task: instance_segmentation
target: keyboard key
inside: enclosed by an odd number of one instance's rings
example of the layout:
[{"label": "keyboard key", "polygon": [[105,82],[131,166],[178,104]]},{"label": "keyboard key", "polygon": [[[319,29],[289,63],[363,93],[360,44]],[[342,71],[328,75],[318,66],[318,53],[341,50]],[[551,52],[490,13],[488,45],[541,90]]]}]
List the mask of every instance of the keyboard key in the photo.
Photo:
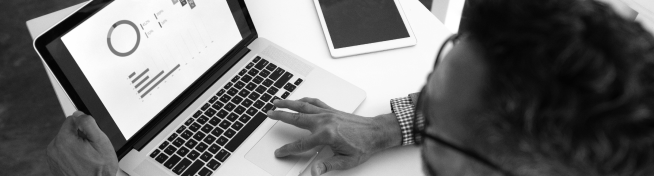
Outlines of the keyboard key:
[{"label": "keyboard key", "polygon": [[175,164],[176,164],[182,159],[179,156],[173,155],[164,163],[164,166],[168,168],[168,169],[172,169]]},{"label": "keyboard key", "polygon": [[178,175],[182,173],[182,171],[183,171],[191,164],[191,160],[189,160],[185,158],[186,159],[183,159],[180,163],[176,165],[172,171],[176,174],[178,174]]},{"label": "keyboard key", "polygon": [[234,88],[232,88],[228,90],[227,93],[229,95],[233,96],[237,94],[238,92],[238,90]]},{"label": "keyboard key", "polygon": [[231,82],[235,83],[236,82],[240,79],[240,76],[234,76],[231,81]]},{"label": "keyboard key", "polygon": [[222,119],[224,119],[229,113],[225,110],[220,110],[216,116]]},{"label": "keyboard key", "polygon": [[212,144],[208,149],[208,151],[214,154],[217,152],[219,152],[217,151],[221,148],[217,145],[215,144]]},{"label": "keyboard key", "polygon": [[221,164],[217,161],[213,159],[207,163],[207,167],[213,170],[214,172],[220,165]]},{"label": "keyboard key", "polygon": [[[251,69],[248,71],[248,75],[252,77],[257,76],[257,74],[260,72],[256,69]],[[245,81],[248,82],[250,81]]]},{"label": "keyboard key", "polygon": [[255,92],[253,92],[247,97],[253,100],[257,100],[259,98],[260,94]]},{"label": "keyboard key", "polygon": [[[208,144],[212,144],[216,139],[217,138],[211,135],[207,135],[203,141]],[[232,127],[234,126],[233,124]]]},{"label": "keyboard key", "polygon": [[230,156],[230,153],[224,149],[221,150],[217,153],[219,154],[216,154],[215,158],[220,161],[223,162]]},{"label": "keyboard key", "polygon": [[180,148],[179,149],[176,153],[178,153],[176,154],[182,157],[185,157],[186,155],[189,151],[189,149],[184,147],[182,147]]},{"label": "keyboard key", "polygon": [[[257,115],[255,114],[258,112],[257,109],[256,109],[252,107],[250,107],[247,111],[246,113],[251,116]],[[266,112],[265,110],[264,112]]]},{"label": "keyboard key", "polygon": [[260,84],[263,82],[264,78],[260,76],[256,76],[252,81],[253,82],[249,84],[251,84],[255,86],[255,87],[248,86],[245,87],[249,89],[249,90],[253,90],[253,88],[257,88],[256,87],[257,86],[253,83]]},{"label": "keyboard key", "polygon": [[296,86],[290,83],[287,83],[284,87],[284,89],[290,91],[288,92],[293,92],[296,88]]},{"label": "keyboard key", "polygon": [[224,130],[220,128],[216,128],[210,133],[213,134],[215,136],[220,136],[224,131]]},{"label": "keyboard key", "polygon": [[200,172],[197,174],[200,176],[210,176],[212,173],[212,171],[206,168],[202,168]]},{"label": "keyboard key", "polygon": [[225,105],[224,109],[228,110],[226,111],[231,111],[236,107],[235,104],[231,103],[227,103],[229,104]]},{"label": "keyboard key", "polygon": [[188,125],[192,124],[193,121],[194,123],[194,119],[192,118],[190,118],[183,124]]},{"label": "keyboard key", "polygon": [[197,160],[191,164],[188,168],[182,175],[183,176],[194,176],[205,164],[205,163],[199,160]]},{"label": "keyboard key", "polygon": [[237,74],[240,76],[244,75],[247,71],[246,70],[242,70]]},{"label": "keyboard key", "polygon": [[269,79],[265,79],[262,84],[263,85],[267,87],[269,87],[275,82],[273,80]]},{"label": "keyboard key", "polygon": [[222,136],[220,137],[219,137],[217,141],[215,142],[221,146],[223,146],[227,143],[228,139],[226,137]]},{"label": "keyboard key", "polygon": [[201,125],[206,123],[209,119],[207,116],[203,115],[199,117],[196,121],[200,124],[201,124]]},{"label": "keyboard key", "polygon": [[180,133],[180,134],[184,132],[186,128],[187,127],[183,125],[179,127],[176,131],[176,133]]},{"label": "keyboard key", "polygon": [[247,64],[245,68],[248,69],[252,68],[254,65],[253,63],[249,63],[248,66]]},{"label": "keyboard key", "polygon": [[300,78],[299,78],[293,83],[297,86],[299,86],[299,84],[300,84],[304,81]]},{"label": "keyboard key", "polygon": [[265,68],[269,62],[267,60],[263,59],[254,66],[255,68],[260,70]]},{"label": "keyboard key", "polygon": [[191,131],[187,130],[185,130],[184,133],[181,134],[181,137],[185,139],[189,139],[192,135],[193,133]]},{"label": "keyboard key", "polygon": [[162,150],[164,150],[169,144],[169,142],[168,141],[164,141],[158,148]]},{"label": "keyboard key", "polygon": [[[275,95],[278,91],[278,88],[272,87],[270,87],[267,91],[267,93],[271,95]],[[206,112],[205,113],[206,115]]]},{"label": "keyboard key", "polygon": [[234,83],[229,82],[231,83],[227,83],[224,88],[220,90],[220,91],[216,93],[216,96],[220,97],[221,96],[226,92],[226,88],[227,89]]},{"label": "keyboard key", "polygon": [[234,122],[231,127],[236,130],[238,131],[239,130],[243,127],[243,124],[237,121],[238,122]]},{"label": "keyboard key", "polygon": [[245,83],[250,82],[253,78],[252,77],[248,75],[244,75],[241,79],[241,81],[243,81]]},{"label": "keyboard key", "polygon": [[171,133],[171,137],[170,135],[167,140],[172,142],[173,141],[177,138],[175,137],[178,137],[178,134],[174,133],[172,135]]},{"label": "keyboard key", "polygon": [[262,59],[260,58],[262,57],[258,56],[254,58],[252,62],[255,63],[256,63]]},{"label": "keyboard key", "polygon": [[264,93],[267,89],[265,86],[261,85],[260,85],[255,89],[255,93],[256,92],[260,94]]},{"label": "keyboard key", "polygon": [[275,87],[279,87],[280,88],[284,86],[293,76],[294,75],[289,72],[287,72],[282,76],[273,84]]},{"label": "keyboard key", "polygon": [[190,127],[189,125],[189,130],[191,130],[193,132],[197,132],[197,130],[202,126],[196,122],[197,123],[193,123]]},{"label": "keyboard key", "polygon": [[172,144],[177,147],[178,147],[182,146],[185,142],[182,138],[177,138]]},{"label": "keyboard key", "polygon": [[274,71],[277,67],[275,64],[271,63],[267,65],[266,68],[266,69],[270,71]]},{"label": "keyboard key", "polygon": [[200,142],[195,148],[196,150],[200,152],[204,152],[208,147],[208,145],[204,143]]},{"label": "keyboard key", "polygon": [[[178,162],[180,158],[174,155],[171,155],[175,152],[171,152],[170,154],[167,153],[169,152],[165,152],[169,155],[172,156],[168,159],[166,163],[170,163],[168,161],[171,161],[172,159],[172,163],[173,165],[177,163],[175,162]],[[172,166],[168,167],[168,166],[165,167],[172,168]],[[169,148],[171,147],[173,146],[169,146]],[[177,161],[174,160],[176,159]]]},{"label": "keyboard key", "polygon": [[192,150],[186,157],[192,160],[194,160],[198,158],[200,154],[198,151]]},{"label": "keyboard key", "polygon": [[244,99],[240,96],[235,96],[233,97],[231,102],[235,104],[240,104],[243,100]]},{"label": "keyboard key", "polygon": [[260,109],[266,104],[260,100],[257,100],[254,104],[253,106],[258,109]]},{"label": "keyboard key", "polygon": [[217,124],[221,121],[220,120],[219,118],[214,116],[215,117],[211,118],[211,121],[210,119],[208,124],[210,124],[214,126],[219,125]]},{"label": "keyboard key", "polygon": [[281,96],[282,99],[286,99],[290,94],[289,92],[284,92]]},{"label": "keyboard key", "polygon": [[203,113],[201,112],[203,111],[199,110],[195,112],[193,116],[194,117],[198,117]]},{"label": "keyboard key", "polygon": [[234,113],[231,113],[226,119],[232,122],[236,120],[236,119],[240,116]]},{"label": "keyboard key", "polygon": [[271,73],[270,71],[266,70],[262,70],[261,72],[260,70],[259,77],[260,75],[263,79],[264,78],[268,77]]},{"label": "keyboard key", "polygon": [[195,140],[200,141],[207,135],[201,132],[197,132],[193,137]]},{"label": "keyboard key", "polygon": [[227,121],[228,120],[223,120],[219,125],[221,128],[226,129],[230,126],[231,126],[231,122]]},{"label": "keyboard key", "polygon": [[205,124],[201,129],[202,132],[207,133],[211,132],[214,128],[213,126],[209,124]]},{"label": "keyboard key", "polygon": [[247,115],[243,115],[239,118],[239,122],[240,121],[243,123],[247,123],[251,118],[251,117]]},{"label": "keyboard key", "polygon": [[242,89],[238,94],[242,97],[248,97],[248,96],[250,93],[251,92],[245,89]]},{"label": "keyboard key", "polygon": [[188,143],[185,143],[185,146],[189,148],[194,148],[198,143],[198,142],[192,139],[190,139],[186,142]]},{"label": "keyboard key", "polygon": [[213,155],[212,154],[208,152],[204,152],[200,157],[200,159],[201,159],[206,162],[207,162],[211,159]]},{"label": "keyboard key", "polygon": [[232,97],[226,94],[222,96],[221,95],[220,101],[223,103],[228,103],[231,98]]},{"label": "keyboard key", "polygon": [[286,72],[283,69],[279,68],[278,68],[274,71],[273,71],[269,77],[270,79],[274,81],[275,80],[276,80],[284,74]]},{"label": "keyboard key", "polygon": [[209,99],[209,103],[213,103],[217,101],[218,99],[218,97],[216,96],[211,96],[213,97]]},{"label": "keyboard key", "polygon": [[266,112],[270,110],[274,110],[275,108],[273,104],[269,103],[265,105],[264,108],[261,109],[261,111]]},{"label": "keyboard key", "polygon": [[151,158],[154,158],[162,152],[158,149],[155,149],[155,151],[153,151],[150,155]]},{"label": "keyboard key", "polygon": [[236,84],[234,87],[238,89],[242,89],[245,85],[245,83],[241,81],[240,81],[237,83]]},{"label": "keyboard key", "polygon": [[205,109],[206,111],[208,107],[209,109],[210,105],[209,103],[205,103],[201,108],[201,110],[205,111]]},{"label": "keyboard key", "polygon": [[237,133],[233,130],[228,128],[224,133],[223,135],[229,138],[231,138]]},{"label": "keyboard key", "polygon": [[217,111],[211,108],[209,108],[204,114],[208,116],[213,116],[216,112]]},{"label": "keyboard key", "polygon": [[249,99],[245,99],[241,104],[243,106],[248,107],[252,105],[253,103],[253,101]]},{"label": "keyboard key", "polygon": [[221,102],[216,102],[212,105],[212,109],[213,108],[217,110],[221,109],[224,104]]},{"label": "keyboard key", "polygon": [[162,153],[163,154],[159,154],[155,159],[156,161],[162,164],[168,159],[168,156]]},{"label": "keyboard key", "polygon": [[252,118],[250,122],[245,125],[240,131],[229,143],[225,145],[225,149],[226,149],[232,152],[239,146],[240,146],[243,141],[267,118],[267,115],[263,113],[259,112]]}]

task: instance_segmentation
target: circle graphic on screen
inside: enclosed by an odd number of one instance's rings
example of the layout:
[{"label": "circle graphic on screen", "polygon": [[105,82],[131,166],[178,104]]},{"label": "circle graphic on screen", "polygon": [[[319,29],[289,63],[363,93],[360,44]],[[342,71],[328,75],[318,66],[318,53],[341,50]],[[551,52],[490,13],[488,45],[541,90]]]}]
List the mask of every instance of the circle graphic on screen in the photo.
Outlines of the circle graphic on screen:
[{"label": "circle graphic on screen", "polygon": [[[114,54],[121,57],[125,57],[130,55],[138,48],[140,41],[140,33],[137,27],[133,22],[126,20],[121,20],[113,24],[109,30],[107,37],[107,44],[110,51]],[[111,42],[111,36],[115,28],[120,25],[127,25],[131,26],[134,30],[136,34],[136,42],[134,46],[129,51],[125,52],[120,52],[115,49]]]}]

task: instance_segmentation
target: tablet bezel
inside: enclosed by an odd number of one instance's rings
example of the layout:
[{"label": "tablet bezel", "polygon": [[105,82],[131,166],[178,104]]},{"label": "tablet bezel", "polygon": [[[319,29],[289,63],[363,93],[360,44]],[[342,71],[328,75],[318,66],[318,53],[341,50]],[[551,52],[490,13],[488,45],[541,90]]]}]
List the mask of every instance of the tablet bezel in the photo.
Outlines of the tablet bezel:
[{"label": "tablet bezel", "polygon": [[[125,139],[100,99],[97,95],[79,67],[75,62],[70,53],[63,43],[61,37],[115,0],[93,0],[76,11],[55,25],[35,39],[33,45],[37,53],[50,69],[51,72],[60,84],[77,110],[90,114],[95,118],[98,125],[107,135],[110,139],[119,159],[133,149],[140,150],[165,127],[180,114],[217,80],[248,52],[247,45],[256,39],[258,35],[245,4],[244,0],[227,0],[231,10],[243,39],[230,50],[201,76],[129,139]],[[53,50],[48,49],[48,45],[58,47],[64,46],[64,48]],[[117,139],[119,135],[123,139]]]},{"label": "tablet bezel", "polygon": [[407,19],[404,13],[403,9],[399,0],[394,0],[395,5],[400,15],[404,25],[409,35],[409,37],[371,43],[340,48],[334,48],[330,33],[326,24],[320,4],[319,0],[313,0],[316,8],[321,26],[323,32],[328,45],[329,50],[332,57],[337,58],[380,51],[388,50],[398,48],[413,46],[417,43],[410,24]]}]

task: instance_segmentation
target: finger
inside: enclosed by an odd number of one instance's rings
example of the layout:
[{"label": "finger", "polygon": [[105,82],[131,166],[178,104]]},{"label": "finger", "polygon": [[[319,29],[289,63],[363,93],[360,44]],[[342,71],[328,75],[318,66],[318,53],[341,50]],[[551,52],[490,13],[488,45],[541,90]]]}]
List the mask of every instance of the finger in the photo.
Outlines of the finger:
[{"label": "finger", "polygon": [[287,108],[297,112],[312,114],[316,114],[319,113],[326,111],[323,109],[313,105],[306,102],[290,100],[276,100],[273,102],[276,107],[283,108]]},{"label": "finger", "polygon": [[86,137],[96,149],[99,147],[105,148],[107,146],[102,146],[105,145],[112,146],[108,138],[105,133],[101,131],[93,117],[88,115],[79,115],[81,116],[74,117],[75,124],[77,127]]},{"label": "finger", "polygon": [[312,171],[311,169],[312,176],[317,176],[333,170],[343,170],[351,168],[357,165],[355,158],[349,157],[347,156],[337,155],[326,159],[321,162],[315,162],[317,163],[312,166]]},{"label": "finger", "polygon": [[322,144],[321,140],[317,138],[318,137],[312,135],[301,139],[292,143],[287,144],[277,149],[274,153],[276,157],[283,157],[304,152]]},{"label": "finger", "polygon": [[316,123],[317,123],[317,119],[314,114],[295,113],[291,113],[282,111],[268,111],[267,115],[272,119],[276,120],[280,120],[283,122],[305,129],[312,130]]},{"label": "finger", "polygon": [[315,98],[305,97],[303,98],[296,101],[298,101],[305,102],[324,109],[335,110],[335,109],[331,107],[319,99]]}]

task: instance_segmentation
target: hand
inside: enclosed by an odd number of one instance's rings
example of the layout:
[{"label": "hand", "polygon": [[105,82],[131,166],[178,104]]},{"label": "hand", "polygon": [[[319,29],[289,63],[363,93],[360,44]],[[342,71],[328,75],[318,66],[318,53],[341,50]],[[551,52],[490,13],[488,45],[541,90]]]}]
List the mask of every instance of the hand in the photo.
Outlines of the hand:
[{"label": "hand", "polygon": [[46,151],[48,156],[47,160],[51,170],[56,175],[76,176],[89,175],[108,175],[115,176],[118,170],[118,160],[112,145],[108,137],[100,130],[95,121],[94,118],[77,110],[72,116],[67,117],[57,135],[48,146]]},{"label": "hand", "polygon": [[332,170],[340,170],[352,168],[366,161],[375,153],[390,147],[401,145],[401,135],[398,122],[393,114],[382,115],[372,118],[367,118],[339,111],[334,109],[317,99],[311,98],[303,98],[297,101],[285,100],[275,100],[274,105],[280,108],[287,108],[295,111],[299,113],[292,113],[281,111],[269,111],[268,116],[272,119],[279,120],[296,126],[311,131],[311,135],[289,144],[283,146],[275,151],[275,157],[284,157],[289,155],[301,153],[320,145],[326,145],[330,146],[334,153],[333,157],[315,163],[311,168],[311,172],[313,176],[320,175]]}]

